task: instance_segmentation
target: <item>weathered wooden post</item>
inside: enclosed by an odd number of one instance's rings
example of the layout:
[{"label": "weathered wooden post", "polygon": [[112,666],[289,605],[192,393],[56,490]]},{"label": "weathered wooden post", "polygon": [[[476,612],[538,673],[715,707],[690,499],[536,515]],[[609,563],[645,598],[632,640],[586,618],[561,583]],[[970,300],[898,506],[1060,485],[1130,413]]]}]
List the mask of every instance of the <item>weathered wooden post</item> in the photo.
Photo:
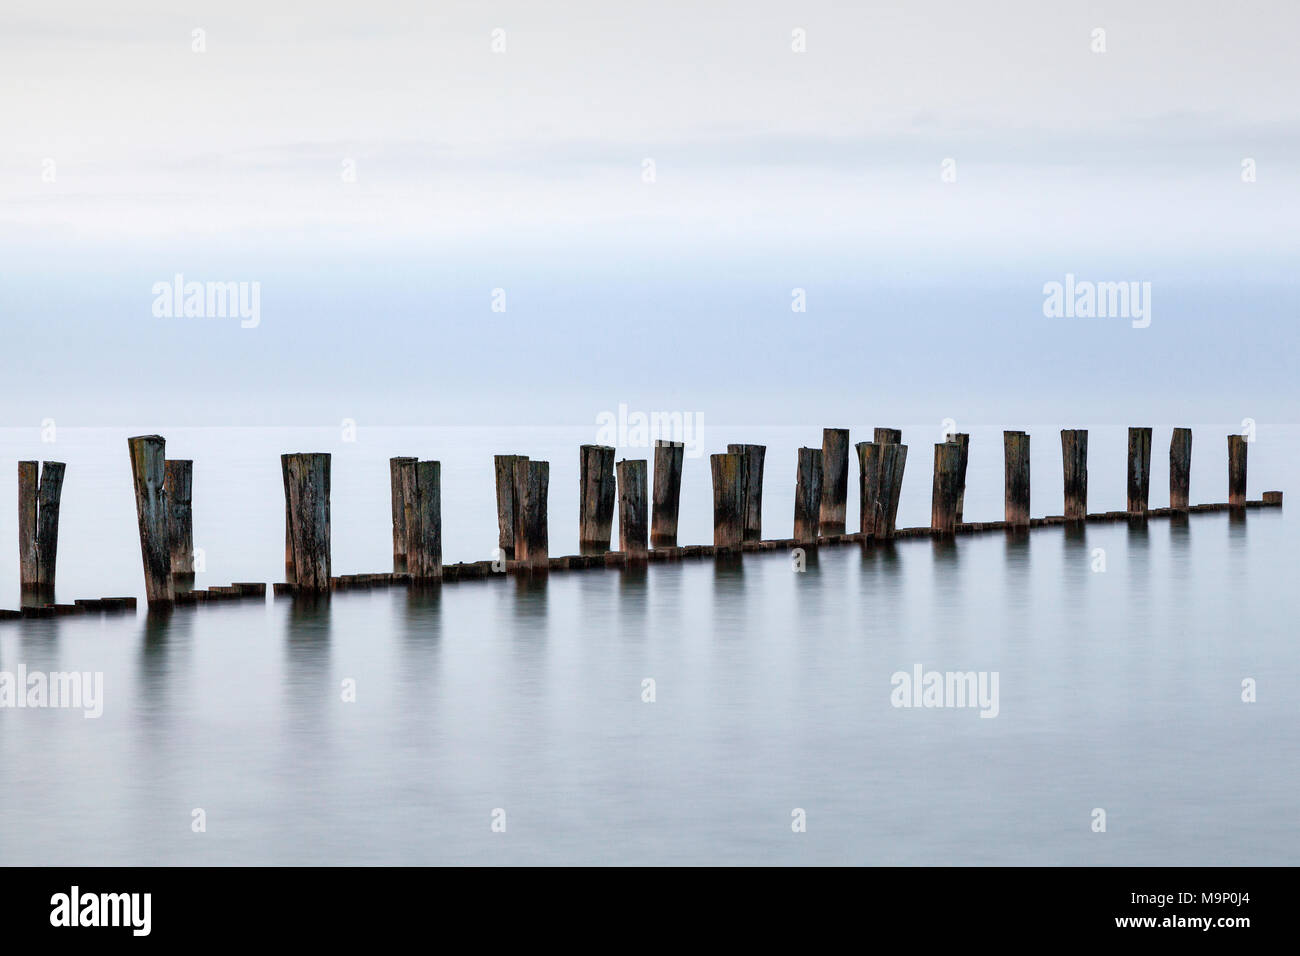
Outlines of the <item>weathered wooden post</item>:
[{"label": "weathered wooden post", "polygon": [[880,459],[879,450],[881,446],[874,442],[860,442],[855,445],[859,466],[859,513],[860,517],[859,532],[864,535],[874,534],[878,513],[877,497],[880,489],[880,476],[879,471]]},{"label": "weathered wooden post", "polygon": [[959,444],[961,448],[961,454],[958,469],[958,489],[955,516],[955,522],[959,525],[964,521],[964,494],[965,490],[969,456],[970,435],[966,433],[956,433],[949,439]]},{"label": "weathered wooden post", "polygon": [[166,607],[174,602],[174,593],[171,576],[170,545],[170,526],[166,494],[165,440],[159,434],[128,438],[147,598],[150,607]]},{"label": "weathered wooden post", "polygon": [[931,530],[936,534],[949,535],[955,532],[957,500],[960,488],[960,469],[963,452],[962,443],[952,441],[934,444],[934,468],[933,472]]},{"label": "weathered wooden post", "polygon": [[762,499],[763,476],[766,446],[754,444],[728,444],[727,452],[741,454],[744,460],[743,469],[743,541],[761,541]]},{"label": "weathered wooden post", "polygon": [[1028,527],[1030,523],[1030,436],[1027,432],[1006,430],[1004,434],[1004,516],[1006,524],[1011,527]]},{"label": "weathered wooden post", "polygon": [[615,449],[609,446],[593,445],[581,445],[580,450],[580,492],[579,549],[582,554],[601,553],[609,550],[616,493],[614,469]]},{"label": "weathered wooden post", "polygon": [[174,578],[189,583],[194,580],[192,497],[192,482],[193,460],[165,460],[165,483],[169,528],[169,553],[170,573]]},{"label": "weathered wooden post", "polygon": [[684,443],[658,439],[655,446],[653,501],[651,540],[654,547],[676,547],[680,499],[681,481],[685,449]]},{"label": "weathered wooden post", "polygon": [[413,459],[402,465],[401,481],[406,518],[406,567],[413,581],[430,581],[442,578],[440,467],[439,461],[420,461]]},{"label": "weathered wooden post", "polygon": [[515,560],[515,531],[518,524],[518,510],[515,496],[516,478],[516,464],[521,461],[528,461],[528,456],[510,455],[495,455],[494,460],[496,497],[499,532],[499,546],[503,558],[507,560]]},{"label": "weathered wooden post", "polygon": [[901,429],[878,427],[873,431],[873,442],[877,444],[901,444]]},{"label": "weathered wooden post", "polygon": [[845,532],[848,471],[849,429],[827,428],[823,430],[823,485],[819,519],[820,533],[824,535],[837,535]]},{"label": "weathered wooden post", "polygon": [[[860,466],[861,532],[879,540],[887,540],[894,537],[896,518],[907,454],[907,446],[896,443],[863,442],[857,445]],[[882,437],[893,437],[897,430],[882,430]]]},{"label": "weathered wooden post", "polygon": [[390,462],[390,484],[393,546],[393,571],[398,572],[407,571],[407,549],[406,508],[403,488],[402,471],[405,463],[415,463],[418,459],[410,457],[391,457]]},{"label": "weathered wooden post", "polygon": [[548,515],[549,462],[523,459],[515,463],[515,496],[518,519],[514,537],[515,554],[522,567],[531,571],[546,571],[549,563]]},{"label": "weathered wooden post", "polygon": [[1087,451],[1088,433],[1086,429],[1062,429],[1061,434],[1064,487],[1064,516],[1067,521],[1082,521],[1086,519],[1087,511]]},{"label": "weathered wooden post", "polygon": [[1173,428],[1170,447],[1169,469],[1170,507],[1175,510],[1186,511],[1190,505],[1190,476],[1192,441],[1192,429],[1183,427]]},{"label": "weathered wooden post", "polygon": [[742,547],[744,522],[743,508],[744,496],[744,458],[739,452],[710,455],[714,503],[714,547],[722,549],[738,549]]},{"label": "weathered wooden post", "polygon": [[819,449],[800,447],[797,453],[797,469],[793,537],[801,545],[816,545],[819,535],[819,520],[823,478],[822,463],[823,450]]},{"label": "weathered wooden post", "polygon": [[644,460],[624,460],[617,463],[617,474],[620,550],[630,557],[642,556],[646,554],[648,542],[647,514],[648,510],[648,462]]},{"label": "weathered wooden post", "polygon": [[1229,505],[1234,508],[1244,508],[1247,500],[1247,443],[1245,435],[1236,434],[1228,436],[1229,461],[1228,466],[1229,488]]},{"label": "weathered wooden post", "polygon": [[[908,450],[908,446],[892,442],[882,446],[880,471],[881,483],[879,498],[882,508],[880,515],[881,521],[873,532],[875,537],[881,539],[892,539],[895,533],[897,515],[901,494]],[[901,432],[896,433],[901,437]]]},{"label": "weathered wooden post", "polygon": [[329,453],[295,453],[287,456],[287,473],[290,498],[289,517],[295,584],[299,592],[329,593],[331,584],[331,525],[330,521],[331,457]]},{"label": "weathered wooden post", "polygon": [[1127,510],[1131,516],[1145,516],[1149,505],[1150,463],[1151,457],[1152,427],[1129,427],[1128,435]]},{"label": "weathered wooden post", "polygon": [[45,599],[52,599],[55,587],[61,490],[66,466],[61,462],[46,461],[39,465],[35,460],[18,463],[20,580],[21,590]]}]

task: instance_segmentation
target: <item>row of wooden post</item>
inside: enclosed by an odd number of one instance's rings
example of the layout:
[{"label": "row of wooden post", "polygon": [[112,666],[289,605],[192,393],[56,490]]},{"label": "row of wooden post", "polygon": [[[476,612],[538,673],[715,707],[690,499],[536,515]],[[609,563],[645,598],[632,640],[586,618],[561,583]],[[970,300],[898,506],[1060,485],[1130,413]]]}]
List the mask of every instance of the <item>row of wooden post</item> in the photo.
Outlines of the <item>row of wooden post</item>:
[{"label": "row of wooden post", "polygon": [[[579,544],[585,555],[610,549],[614,503],[619,503],[619,549],[631,559],[645,556],[649,547],[676,547],[684,448],[681,442],[657,441],[651,490],[646,459],[616,461],[613,447],[587,444],[580,447]],[[128,438],[148,600],[152,604],[171,603],[178,582],[193,578],[192,461],[166,459],[164,438],[154,435]],[[328,592],[331,586],[330,511],[330,454],[298,453],[281,455],[286,514],[285,578],[300,592]],[[394,567],[418,582],[442,577],[440,462],[399,456],[390,460]],[[549,463],[518,455],[497,455],[495,461],[500,557],[524,568],[544,569],[549,563],[548,512]],[[793,540],[803,545],[844,533],[848,479],[849,430],[828,427],[821,447],[797,450]],[[730,551],[762,538],[762,493],[766,447],[754,444],[734,444],[710,458],[713,489],[715,548]],[[53,588],[63,463],[19,462],[21,576],[24,589]],[[876,428],[871,442],[858,442],[860,534],[880,541],[893,538],[908,450],[898,428]],[[952,534],[962,522],[970,435],[960,432],[935,445],[930,529],[938,535]],[[1004,431],[1005,523],[1012,528],[1030,525],[1030,438],[1024,431]],[[1065,521],[1087,518],[1087,430],[1061,430]],[[1127,512],[1136,517],[1148,511],[1152,428],[1129,429]],[[1183,511],[1189,507],[1191,430],[1177,427],[1170,443],[1170,508]],[[1229,435],[1229,506],[1246,504],[1246,441],[1242,435]]]}]

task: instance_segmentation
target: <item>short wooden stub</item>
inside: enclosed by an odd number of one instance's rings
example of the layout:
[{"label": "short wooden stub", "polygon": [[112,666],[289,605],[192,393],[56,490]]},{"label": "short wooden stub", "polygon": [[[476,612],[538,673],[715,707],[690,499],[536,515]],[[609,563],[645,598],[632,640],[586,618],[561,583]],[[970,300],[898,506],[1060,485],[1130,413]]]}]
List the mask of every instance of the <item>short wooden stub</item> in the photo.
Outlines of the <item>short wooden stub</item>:
[{"label": "short wooden stub", "polygon": [[760,541],[762,537],[761,523],[762,515],[762,491],[766,446],[754,444],[728,444],[728,453],[741,454],[744,459],[743,517],[743,537],[745,541]]},{"label": "short wooden stub", "polygon": [[714,506],[714,548],[739,549],[743,546],[744,457],[736,452],[710,455]]},{"label": "short wooden stub", "polygon": [[391,457],[390,462],[390,485],[391,501],[393,570],[400,573],[406,570],[407,552],[406,508],[401,475],[401,471],[405,463],[414,463],[418,459],[411,457]]},{"label": "short wooden stub", "polygon": [[616,482],[614,473],[615,449],[609,446],[593,445],[581,445],[580,450],[580,488],[579,549],[582,554],[602,553],[609,550],[616,493]]},{"label": "short wooden stub", "polygon": [[648,462],[644,460],[624,460],[617,463],[617,475],[619,526],[619,550],[630,556],[644,556],[648,549]]},{"label": "short wooden stub", "polygon": [[547,570],[549,565],[548,512],[549,462],[524,459],[515,463],[515,494],[518,519],[514,536],[515,556],[525,570],[539,572]]},{"label": "short wooden stub", "polygon": [[825,428],[823,432],[823,485],[819,519],[821,535],[832,535],[845,533],[848,477],[849,430],[844,428]]},{"label": "short wooden stub", "polygon": [[411,461],[402,465],[401,482],[405,511],[406,537],[406,567],[413,581],[432,581],[442,578],[440,461]]},{"label": "short wooden stub", "polygon": [[1169,476],[1170,508],[1185,512],[1190,506],[1190,476],[1192,445],[1192,429],[1185,427],[1178,427],[1173,429],[1170,446],[1169,459]]},{"label": "short wooden stub", "polygon": [[1025,431],[1004,431],[1004,519],[1007,525],[1013,527],[1028,527],[1030,523],[1030,436]]},{"label": "short wooden stub", "polygon": [[819,536],[819,523],[823,476],[822,463],[823,450],[819,449],[802,447],[797,451],[797,469],[793,536],[795,541],[802,545],[815,545]]},{"label": "short wooden stub", "polygon": [[685,450],[684,443],[656,439],[654,463],[653,506],[651,532],[651,542],[657,548],[675,547],[677,542],[681,481]]},{"label": "short wooden stub", "polygon": [[901,444],[902,433],[900,429],[884,427],[876,427],[873,432],[873,442],[877,444]]},{"label": "short wooden stub", "polygon": [[20,581],[21,590],[42,603],[52,602],[55,588],[61,491],[66,467],[63,462],[45,461],[39,465],[34,461],[25,461],[18,464]]},{"label": "short wooden stub", "polygon": [[934,448],[934,465],[932,487],[932,501],[931,530],[937,534],[950,535],[955,532],[957,502],[960,489],[960,472],[963,453],[963,445],[956,441],[937,443]]},{"label": "short wooden stub", "polygon": [[1247,500],[1247,440],[1243,434],[1228,435],[1228,462],[1229,506],[1235,508],[1244,508]]},{"label": "short wooden stub", "polygon": [[969,457],[970,435],[966,433],[956,433],[949,439],[961,445],[961,455],[958,470],[958,489],[955,513],[955,520],[957,524],[962,524],[964,516],[964,497]]},{"label": "short wooden stub", "polygon": [[329,453],[295,453],[287,456],[287,476],[289,492],[289,528],[296,590],[301,593],[330,593],[331,567],[330,481],[331,457]]},{"label": "short wooden stub", "polygon": [[170,525],[166,494],[165,440],[159,435],[150,435],[128,438],[147,598],[150,607],[165,607],[175,602],[171,574]]},{"label": "short wooden stub", "polygon": [[173,577],[191,581],[194,575],[193,546],[192,488],[193,460],[166,460],[165,465],[165,489],[168,508],[170,571]]},{"label": "short wooden stub", "polygon": [[521,461],[528,461],[528,456],[510,455],[495,455],[494,460],[496,497],[499,535],[499,546],[503,558],[509,560],[516,559],[514,537],[518,521],[518,517],[515,493],[515,484],[516,464]]},{"label": "short wooden stub", "polygon": [[1129,427],[1128,432],[1127,510],[1131,516],[1144,516],[1149,509],[1150,465],[1151,461],[1152,427]]},{"label": "short wooden stub", "polygon": [[1087,511],[1087,457],[1088,433],[1086,429],[1062,429],[1061,435],[1064,489],[1064,518],[1068,521],[1082,521],[1086,519]]}]

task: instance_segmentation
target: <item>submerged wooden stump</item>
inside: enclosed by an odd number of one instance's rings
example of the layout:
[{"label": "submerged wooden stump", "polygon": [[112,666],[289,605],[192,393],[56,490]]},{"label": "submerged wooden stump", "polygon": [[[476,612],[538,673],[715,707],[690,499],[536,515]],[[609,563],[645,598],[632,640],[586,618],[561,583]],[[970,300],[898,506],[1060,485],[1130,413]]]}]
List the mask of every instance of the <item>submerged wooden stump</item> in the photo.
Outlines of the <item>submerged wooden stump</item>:
[{"label": "submerged wooden stump", "polygon": [[849,429],[827,428],[823,430],[823,484],[819,520],[821,535],[844,534],[846,519],[849,440]]},{"label": "submerged wooden stump", "polygon": [[761,527],[762,515],[762,489],[766,446],[754,444],[729,444],[727,452],[743,455],[743,540],[748,541],[760,541],[762,537]]},{"label": "submerged wooden stump", "polygon": [[714,503],[714,548],[739,549],[743,544],[744,518],[744,457],[738,453],[727,453],[710,455]]},{"label": "submerged wooden stump", "polygon": [[963,455],[963,446],[958,441],[935,443],[932,489],[932,503],[931,530],[937,534],[950,535],[955,532],[957,502],[960,489],[960,472]]},{"label": "submerged wooden stump", "polygon": [[1247,454],[1248,446],[1245,435],[1228,435],[1228,445],[1229,459],[1228,463],[1229,497],[1228,504],[1234,508],[1244,508],[1247,500]]},{"label": "submerged wooden stump", "polygon": [[1013,527],[1028,527],[1030,523],[1030,436],[1025,431],[1004,431],[1004,519],[1007,525]]},{"label": "submerged wooden stump", "polygon": [[1169,471],[1170,508],[1185,512],[1190,506],[1190,475],[1192,444],[1192,429],[1183,427],[1173,428],[1170,446]]},{"label": "submerged wooden stump", "polygon": [[66,466],[63,462],[46,461],[38,465],[36,461],[18,462],[20,589],[42,603],[52,601],[55,589],[61,492]]},{"label": "submerged wooden stump", "polygon": [[654,464],[653,508],[651,532],[651,542],[656,547],[675,547],[677,542],[681,482],[685,448],[684,443],[664,440],[656,440]]},{"label": "submerged wooden stump", "polygon": [[295,585],[298,592],[329,593],[331,581],[330,471],[331,459],[330,453],[296,453],[288,455],[286,464],[289,493],[289,525]]},{"label": "submerged wooden stump", "polygon": [[192,482],[193,460],[166,460],[165,465],[165,490],[167,502],[169,529],[168,533],[170,573],[175,577],[192,581],[195,572],[193,554]]},{"label": "submerged wooden stump", "polygon": [[1145,515],[1149,508],[1149,495],[1152,427],[1129,427],[1128,434],[1127,511],[1133,516]]},{"label": "submerged wooden stump", "polygon": [[413,581],[430,581],[442,578],[440,466],[438,461],[413,461],[402,466],[402,486],[406,520],[407,570]]},{"label": "submerged wooden stump", "polygon": [[616,493],[616,484],[614,472],[615,449],[609,446],[593,445],[581,445],[580,450],[580,490],[579,549],[582,554],[601,553],[609,550]]},{"label": "submerged wooden stump", "polygon": [[797,451],[797,471],[795,496],[793,537],[798,544],[816,545],[820,532],[819,521],[823,479],[822,460],[823,453],[821,449],[802,447]]},{"label": "submerged wooden stump", "polygon": [[549,462],[523,459],[515,463],[515,494],[517,513],[517,521],[514,536],[516,558],[527,571],[543,571],[549,568],[548,511]]},{"label": "submerged wooden stump", "polygon": [[1062,429],[1061,434],[1064,488],[1064,516],[1067,521],[1082,521],[1086,519],[1087,511],[1087,457],[1088,433],[1086,429]]},{"label": "submerged wooden stump", "polygon": [[173,604],[174,592],[171,576],[170,520],[167,506],[165,442],[162,436],[151,435],[128,438],[147,598],[150,607],[164,607]]},{"label": "submerged wooden stump", "polygon": [[393,570],[399,572],[406,571],[407,555],[406,507],[402,476],[402,470],[406,463],[415,463],[418,459],[411,457],[391,457],[390,462],[390,485],[391,501]]},{"label": "submerged wooden stump", "polygon": [[648,549],[648,462],[644,460],[624,460],[617,463],[618,508],[619,514],[619,550],[630,556],[644,556]]},{"label": "submerged wooden stump", "polygon": [[518,512],[515,491],[515,471],[517,463],[528,460],[528,456],[510,455],[495,455],[494,460],[495,482],[499,538],[499,546],[503,559],[512,560],[516,558],[514,536],[518,521]]},{"label": "submerged wooden stump", "polygon": [[953,435],[951,440],[959,444],[961,448],[961,454],[958,469],[958,489],[955,513],[955,520],[957,524],[962,524],[964,517],[964,498],[969,456],[970,435],[966,433],[958,433]]}]

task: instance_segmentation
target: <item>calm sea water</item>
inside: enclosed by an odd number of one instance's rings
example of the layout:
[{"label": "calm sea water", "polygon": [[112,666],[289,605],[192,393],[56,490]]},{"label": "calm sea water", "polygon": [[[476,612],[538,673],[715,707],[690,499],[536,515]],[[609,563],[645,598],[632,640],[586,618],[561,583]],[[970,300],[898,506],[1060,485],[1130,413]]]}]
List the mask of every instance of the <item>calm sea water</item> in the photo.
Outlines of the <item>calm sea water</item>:
[{"label": "calm sea water", "polygon": [[[0,862],[47,864],[425,863],[1292,864],[1300,853],[1300,661],[1293,496],[1287,509],[1063,529],[824,549],[798,574],[786,553],[749,554],[736,563],[703,562],[450,584],[429,595],[398,589],[336,594],[326,610],[279,600],[179,609],[167,617],[136,616],[0,622],[0,670],[103,672],[103,716],[86,720],[78,710],[0,709]],[[576,552],[578,447],[594,429],[361,429],[350,443],[335,429],[60,429],[51,445],[35,429],[0,431],[0,496],[16,501],[16,459],[66,460],[59,557],[59,600],[144,592],[125,436],[161,430],[172,458],[194,458],[195,539],[207,562],[197,586],[282,578],[283,505],[279,453],[333,451],[334,573],[388,570],[390,559],[388,456],[404,453],[443,461],[444,560],[482,560],[496,544],[491,454],[513,452],[551,460],[551,553]],[[708,454],[735,440],[768,444],[763,527],[770,538],[790,534],[796,446],[820,444],[820,429],[709,428],[684,473],[682,543],[712,540]],[[969,708],[916,709],[891,706],[892,674],[928,670],[998,672],[999,710],[992,720]],[[1275,488],[1300,494],[1300,428],[1262,426],[1250,452],[1250,497]],[[970,521],[1001,518],[1001,430],[973,428],[966,511]],[[1124,507],[1125,430],[1091,430],[1090,511]],[[899,525],[927,524],[934,425],[901,427],[911,448]],[[1226,425],[1196,426],[1192,501],[1226,500]],[[1061,512],[1059,426],[1033,426],[1034,514]],[[0,606],[18,606],[16,507],[0,508]],[[1168,425],[1155,428],[1152,506],[1166,504]],[[1244,679],[1255,679],[1258,702],[1241,701]],[[1106,810],[1106,833],[1093,832],[1094,809]],[[205,811],[206,832],[191,829],[195,809]],[[791,831],[796,808],[806,815],[806,832]],[[344,681],[355,681],[356,702],[343,702]]]}]

